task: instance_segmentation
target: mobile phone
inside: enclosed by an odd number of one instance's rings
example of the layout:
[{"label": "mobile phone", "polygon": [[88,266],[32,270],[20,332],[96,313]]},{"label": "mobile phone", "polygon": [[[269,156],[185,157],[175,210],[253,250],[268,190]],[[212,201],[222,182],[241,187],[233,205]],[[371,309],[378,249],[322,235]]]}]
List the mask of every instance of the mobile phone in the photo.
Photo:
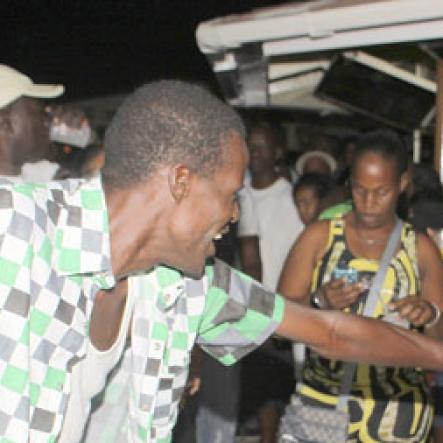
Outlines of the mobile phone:
[{"label": "mobile phone", "polygon": [[338,267],[333,270],[333,278],[336,279],[343,279],[345,280],[347,284],[354,284],[358,282],[359,278],[359,273],[357,269],[351,268],[342,268]]},{"label": "mobile phone", "polygon": [[383,320],[397,326],[408,329],[410,324],[407,320],[400,317],[397,311],[390,311],[383,316]]}]

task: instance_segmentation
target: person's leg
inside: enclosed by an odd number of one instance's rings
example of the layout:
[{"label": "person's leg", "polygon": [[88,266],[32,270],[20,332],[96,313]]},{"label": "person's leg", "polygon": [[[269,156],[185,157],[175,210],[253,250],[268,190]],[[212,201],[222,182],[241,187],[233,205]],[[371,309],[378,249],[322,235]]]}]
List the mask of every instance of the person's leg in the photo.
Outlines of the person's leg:
[{"label": "person's leg", "polygon": [[274,443],[276,440],[281,417],[284,407],[289,401],[290,396],[295,388],[293,356],[292,355],[292,345],[288,342],[280,340],[271,340],[266,348],[268,354],[264,353],[265,363],[259,369],[265,377],[262,381],[263,391],[265,395],[263,404],[260,408],[258,414],[261,438],[261,443]]},{"label": "person's leg", "polygon": [[201,380],[201,386],[199,398],[200,403],[197,415],[197,443],[233,443],[235,439],[235,435],[237,422],[238,402],[240,385],[240,364],[236,364],[232,366],[224,366],[211,357],[206,355],[205,356],[202,363]]},{"label": "person's leg", "polygon": [[443,427],[434,427],[433,432],[432,439],[432,443],[443,443]]},{"label": "person's leg", "polygon": [[172,442],[175,443],[196,443],[196,416],[198,405],[198,393],[197,395],[187,398],[182,409],[180,411],[177,422],[174,428]]},{"label": "person's leg", "polygon": [[432,436],[433,434],[433,443],[443,443],[443,373],[439,373],[435,375],[435,384],[433,388],[433,392],[435,408],[435,414],[434,418]]},{"label": "person's leg", "polygon": [[260,409],[259,414],[259,422],[261,439],[260,442],[263,443],[275,443],[278,428],[280,419],[280,411],[276,404],[269,403]]}]

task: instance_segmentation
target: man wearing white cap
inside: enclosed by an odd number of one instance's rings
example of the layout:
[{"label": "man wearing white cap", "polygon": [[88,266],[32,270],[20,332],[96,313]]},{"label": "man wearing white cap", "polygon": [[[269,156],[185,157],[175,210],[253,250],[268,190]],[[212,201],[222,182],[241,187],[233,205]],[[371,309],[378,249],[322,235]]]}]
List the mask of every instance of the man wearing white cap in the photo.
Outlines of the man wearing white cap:
[{"label": "man wearing white cap", "polygon": [[4,64],[0,64],[0,175],[20,175],[23,163],[41,160],[47,154],[49,146],[49,121],[44,111],[43,104],[37,98],[54,98],[60,96],[64,91],[64,87],[60,85],[36,84],[27,76]]}]

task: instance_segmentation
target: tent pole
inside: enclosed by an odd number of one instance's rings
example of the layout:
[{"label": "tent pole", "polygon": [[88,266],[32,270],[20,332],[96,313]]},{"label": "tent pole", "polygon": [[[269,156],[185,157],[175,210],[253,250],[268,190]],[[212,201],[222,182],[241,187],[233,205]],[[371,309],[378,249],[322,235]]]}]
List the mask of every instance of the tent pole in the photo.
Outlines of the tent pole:
[{"label": "tent pole", "polygon": [[436,79],[437,85],[436,108],[435,135],[434,158],[434,166],[438,173],[440,177],[441,182],[443,178],[443,165],[442,160],[443,158],[442,154],[443,144],[443,61],[439,59],[437,62],[437,74]]},{"label": "tent pole", "polygon": [[421,159],[421,133],[420,129],[415,129],[413,132],[413,163],[420,163]]}]

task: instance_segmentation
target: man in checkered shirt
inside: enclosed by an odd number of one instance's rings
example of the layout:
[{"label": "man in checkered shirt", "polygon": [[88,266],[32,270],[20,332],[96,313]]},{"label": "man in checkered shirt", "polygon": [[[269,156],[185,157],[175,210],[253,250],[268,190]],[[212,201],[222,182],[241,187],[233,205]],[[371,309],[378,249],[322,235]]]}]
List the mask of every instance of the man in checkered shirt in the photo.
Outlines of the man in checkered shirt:
[{"label": "man in checkered shirt", "polygon": [[[207,258],[214,254],[214,243],[238,217],[236,194],[241,186],[248,159],[242,123],[234,111],[199,87],[176,81],[162,81],[143,86],[130,96],[117,113],[105,137],[107,158],[102,177],[37,185],[23,184],[4,179],[0,184],[0,434],[2,443],[47,442],[63,441],[73,425],[82,428],[88,407],[83,404],[102,388],[107,374],[116,363],[123,349],[122,331],[126,331],[133,305],[135,314],[132,329],[130,407],[137,415],[129,425],[134,441],[168,441],[169,437],[155,434],[155,429],[174,417],[173,403],[180,394],[187,361],[188,347],[199,330],[201,343],[227,365],[258,345],[273,332],[292,339],[303,341],[328,357],[369,361],[373,363],[413,365],[434,369],[443,368],[443,345],[431,339],[395,329],[385,324],[356,317],[344,317],[342,313],[318,311],[283,301],[281,297],[268,293],[257,284],[219,264],[202,279]],[[37,93],[29,79],[12,86],[20,92],[0,116],[0,141],[12,143],[32,142],[32,133],[44,123],[36,118],[31,126],[25,126],[26,112],[17,112],[15,105]],[[176,318],[167,313],[168,306],[179,303],[180,293],[185,294],[177,311],[182,323],[176,334],[172,325]],[[171,267],[187,277],[186,290],[170,281]],[[160,322],[150,315],[155,307],[166,312]],[[71,412],[77,405],[81,408],[76,418]],[[208,297],[192,297],[200,291]],[[154,296],[156,302],[142,300]],[[141,272],[140,277],[126,277]]]}]

